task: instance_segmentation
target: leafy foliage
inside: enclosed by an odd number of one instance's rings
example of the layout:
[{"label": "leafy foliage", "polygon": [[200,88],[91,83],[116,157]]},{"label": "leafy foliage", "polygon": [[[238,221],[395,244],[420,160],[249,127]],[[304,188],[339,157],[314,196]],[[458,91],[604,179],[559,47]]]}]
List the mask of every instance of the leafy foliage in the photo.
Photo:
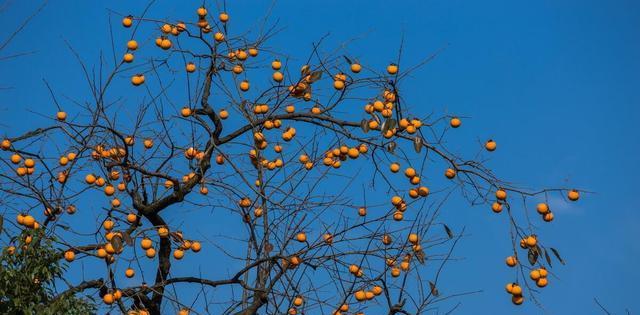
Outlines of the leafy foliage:
[{"label": "leafy foliage", "polygon": [[95,305],[87,299],[78,297],[72,294],[56,294],[55,281],[61,279],[65,266],[61,264],[60,253],[53,245],[53,239],[45,235],[41,229],[24,230],[19,236],[17,246],[6,247],[0,255],[0,314],[90,314],[95,312]]}]

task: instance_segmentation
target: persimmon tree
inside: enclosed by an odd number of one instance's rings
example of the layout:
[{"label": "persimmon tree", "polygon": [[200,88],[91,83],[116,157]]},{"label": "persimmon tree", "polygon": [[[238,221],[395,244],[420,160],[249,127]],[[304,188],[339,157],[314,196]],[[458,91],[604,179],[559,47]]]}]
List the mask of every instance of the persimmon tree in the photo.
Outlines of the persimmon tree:
[{"label": "persimmon tree", "polygon": [[[362,65],[343,50],[324,51],[322,41],[311,44],[309,53],[299,64],[268,44],[277,29],[267,25],[254,32],[233,34],[231,16],[200,6],[189,21],[156,19],[145,14],[120,17],[123,28],[114,29],[114,59],[101,58],[97,72],[78,57],[91,97],[80,102],[57,98],[55,88],[50,87],[53,105],[50,124],[21,134],[7,134],[3,141],[0,181],[3,212],[5,219],[2,242],[6,243],[2,259],[24,259],[43,242],[55,242],[59,259],[69,266],[67,273],[80,272],[73,266],[85,261],[98,267],[82,271],[83,282],[69,283],[59,293],[100,300],[101,308],[132,314],[188,313],[243,314],[420,314],[452,296],[439,292],[439,277],[465,231],[455,231],[439,218],[449,198],[462,198],[508,219],[512,248],[504,248],[506,263],[514,272],[506,287],[514,305],[533,300],[547,283],[553,260],[563,263],[557,250],[537,234],[533,221],[553,221],[549,196],[555,193],[576,202],[581,192],[570,188],[523,189],[497,177],[483,162],[483,155],[496,154],[497,144],[493,139],[478,145],[479,155],[469,159],[448,150],[445,139],[464,124],[461,116],[427,114],[422,107],[406,103],[401,84],[431,57],[412,64],[399,58],[387,66]],[[183,259],[194,259],[196,266],[224,266],[229,272],[206,277],[194,269],[184,276],[174,270]],[[210,230],[197,234],[179,218],[195,213],[204,214]],[[43,235],[35,241],[24,239],[33,233]],[[196,294],[178,294],[194,286]],[[196,257],[215,252],[211,260]]]}]

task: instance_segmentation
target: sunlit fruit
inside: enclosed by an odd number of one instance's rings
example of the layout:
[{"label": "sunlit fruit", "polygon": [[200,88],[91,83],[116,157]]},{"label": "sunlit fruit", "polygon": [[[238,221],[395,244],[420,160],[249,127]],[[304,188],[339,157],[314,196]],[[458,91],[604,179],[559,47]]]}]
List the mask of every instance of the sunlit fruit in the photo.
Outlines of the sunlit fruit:
[{"label": "sunlit fruit", "polygon": [[392,63],[393,64],[391,64],[387,66],[387,70],[388,74],[393,75],[395,75],[398,71],[398,67],[397,65]]},{"label": "sunlit fruit", "polygon": [[578,200],[580,196],[579,191],[575,190],[570,190],[568,193],[568,199],[572,201],[576,201]]},{"label": "sunlit fruit", "polygon": [[547,204],[545,203],[539,203],[536,208],[537,212],[543,215],[549,212],[549,208]]},{"label": "sunlit fruit", "polygon": [[131,27],[133,22],[133,17],[131,16],[127,16],[122,19],[122,25],[127,28]]},{"label": "sunlit fruit", "polygon": [[244,80],[240,83],[239,88],[240,86],[240,90],[244,91],[248,91],[250,86],[249,82],[246,80]]},{"label": "sunlit fruit", "polygon": [[488,140],[485,144],[485,147],[487,151],[491,151],[490,152],[495,150],[497,146],[496,142],[492,140]]},{"label": "sunlit fruit", "polygon": [[145,82],[145,78],[143,74],[139,74],[132,76],[131,81],[131,82],[134,86],[138,86],[144,83]]},{"label": "sunlit fruit", "polygon": [[103,296],[103,302],[108,305],[113,304],[115,300],[115,299],[113,295],[114,294],[108,293]]},{"label": "sunlit fruit", "polygon": [[283,81],[284,77],[282,73],[278,71],[277,71],[273,73],[272,77],[274,81],[279,82]]},{"label": "sunlit fruit", "polygon": [[11,141],[7,139],[3,139],[1,143],[0,144],[0,148],[2,148],[2,150],[9,150],[11,147]]},{"label": "sunlit fruit", "polygon": [[138,48],[138,44],[137,41],[133,40],[131,40],[127,42],[127,48],[132,51],[137,49]]},{"label": "sunlit fruit", "polygon": [[58,111],[56,115],[56,119],[60,121],[65,121],[67,117],[67,113],[63,111]]},{"label": "sunlit fruit", "polygon": [[536,281],[536,285],[541,288],[547,286],[548,282],[548,279],[546,278],[541,278]]},{"label": "sunlit fruit", "polygon": [[196,65],[192,62],[188,62],[185,67],[187,72],[192,73],[196,71]]},{"label": "sunlit fruit", "polygon": [[445,172],[445,176],[450,179],[453,179],[456,175],[456,171],[454,169],[448,168]]},{"label": "sunlit fruit", "polygon": [[461,120],[457,117],[452,117],[450,121],[450,125],[452,128],[456,128],[460,127],[461,123]]},{"label": "sunlit fruit", "polygon": [[278,70],[280,69],[282,65],[281,60],[280,62],[277,58],[276,60],[272,61],[271,66],[273,70]]},{"label": "sunlit fruit", "polygon": [[72,262],[75,258],[75,254],[72,250],[68,250],[64,253],[64,257],[67,262]]}]

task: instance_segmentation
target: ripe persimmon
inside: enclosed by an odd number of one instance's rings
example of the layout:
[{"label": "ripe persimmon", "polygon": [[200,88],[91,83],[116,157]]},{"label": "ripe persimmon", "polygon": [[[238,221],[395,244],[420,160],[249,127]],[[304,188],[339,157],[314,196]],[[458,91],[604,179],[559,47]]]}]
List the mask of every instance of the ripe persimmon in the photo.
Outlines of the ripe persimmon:
[{"label": "ripe persimmon", "polygon": [[56,115],[56,119],[60,121],[65,121],[67,117],[67,113],[63,111],[58,111]]},{"label": "ripe persimmon", "polygon": [[549,212],[549,208],[547,204],[545,203],[539,203],[536,208],[537,212],[543,215]]},{"label": "ripe persimmon", "polygon": [[412,244],[417,244],[419,242],[419,238],[417,234],[413,233],[411,233],[408,238],[408,241]]},{"label": "ripe persimmon", "polygon": [[128,49],[133,51],[137,49],[138,48],[138,44],[137,41],[133,40],[129,40],[127,43],[127,47]]},{"label": "ripe persimmon", "polygon": [[131,82],[134,86],[138,86],[144,83],[145,82],[145,78],[143,74],[139,74],[132,76],[131,81]]},{"label": "ripe persimmon", "polygon": [[572,201],[577,201],[579,199],[580,195],[579,191],[574,189],[568,192],[568,199]]},{"label": "ripe persimmon", "polygon": [[535,236],[531,235],[525,238],[525,244],[529,247],[535,247],[537,243],[537,238]]},{"label": "ripe persimmon", "polygon": [[494,202],[492,205],[492,211],[496,213],[500,213],[502,211],[503,207],[503,205],[502,204],[498,202]]},{"label": "ripe persimmon", "polygon": [[417,173],[416,172],[414,168],[408,167],[405,171],[404,173],[406,177],[410,178],[415,177]]},{"label": "ripe persimmon", "polygon": [[150,248],[145,251],[145,255],[149,258],[154,258],[156,254],[156,250],[154,248]]},{"label": "ripe persimmon", "polygon": [[452,128],[456,128],[460,127],[461,123],[461,120],[457,117],[452,117],[450,120],[450,125]]},{"label": "ripe persimmon", "polygon": [[512,303],[515,305],[521,305],[523,303],[524,299],[525,298],[521,295],[513,295],[512,298]]},{"label": "ripe persimmon", "polygon": [[454,169],[448,168],[445,172],[445,176],[450,179],[453,179],[456,175],[456,171]]},{"label": "ripe persimmon", "polygon": [[192,62],[188,62],[185,67],[185,68],[188,73],[192,73],[196,71],[196,65]]},{"label": "ripe persimmon", "polygon": [[167,227],[165,226],[160,226],[162,227],[158,227],[157,231],[158,235],[162,238],[164,238],[168,237],[169,233],[169,231]]},{"label": "ripe persimmon", "polygon": [[135,271],[131,268],[127,268],[125,271],[125,275],[127,278],[131,278],[135,275]]},{"label": "ripe persimmon", "polygon": [[530,272],[530,278],[535,281],[536,281],[541,278],[541,276],[539,270],[535,269]]},{"label": "ripe persimmon", "polygon": [[541,278],[536,281],[536,285],[541,288],[547,286],[548,282],[548,279],[546,278]]},{"label": "ripe persimmon", "polygon": [[28,168],[33,168],[35,165],[35,161],[33,160],[34,159],[28,158],[24,160],[24,166]]},{"label": "ripe persimmon", "polygon": [[22,161],[22,157],[18,154],[14,154],[10,157],[10,161],[14,164],[18,164]]},{"label": "ripe persimmon", "polygon": [[485,144],[485,146],[486,150],[491,152],[497,149],[497,143],[493,140],[488,140]]},{"label": "ripe persimmon", "polygon": [[239,205],[244,208],[251,206],[251,200],[249,198],[245,197],[246,198],[242,198],[239,202]]},{"label": "ripe persimmon", "polygon": [[103,296],[103,302],[108,305],[113,304],[115,300],[115,299],[113,295],[114,294],[108,293]]},{"label": "ripe persimmon", "polygon": [[240,90],[244,91],[248,91],[250,87],[250,85],[248,81],[246,80],[244,80],[239,84]]},{"label": "ripe persimmon", "polygon": [[395,75],[398,71],[398,66],[396,64],[392,63],[393,64],[388,65],[386,71],[387,69],[388,74],[393,75]]},{"label": "ripe persimmon", "polygon": [[10,149],[11,147],[11,141],[7,139],[3,139],[1,143],[0,144],[0,148],[5,151]]},{"label": "ripe persimmon", "polygon": [[68,250],[64,253],[64,257],[67,262],[72,262],[75,258],[75,254],[72,250]]},{"label": "ripe persimmon", "polygon": [[122,19],[122,25],[127,28],[131,27],[133,22],[133,17],[131,16],[127,16]]},{"label": "ripe persimmon", "polygon": [[228,22],[229,18],[229,15],[227,13],[223,12],[219,14],[219,20],[223,23],[224,23]]},{"label": "ripe persimmon", "polygon": [[522,293],[522,289],[518,284],[514,283],[510,283],[506,285],[506,291],[511,294],[515,296],[521,295]]}]

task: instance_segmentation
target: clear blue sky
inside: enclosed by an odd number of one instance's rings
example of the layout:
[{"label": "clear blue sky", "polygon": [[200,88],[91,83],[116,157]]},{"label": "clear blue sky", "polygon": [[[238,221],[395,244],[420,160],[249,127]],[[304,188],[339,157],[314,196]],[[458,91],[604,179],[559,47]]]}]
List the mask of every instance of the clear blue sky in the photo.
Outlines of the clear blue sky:
[{"label": "clear blue sky", "polygon": [[[628,308],[633,315],[640,310],[635,291],[640,280],[640,214],[636,192],[639,169],[640,144],[636,124],[640,116],[640,2],[624,0],[614,1],[492,1],[427,0],[398,2],[380,1],[277,1],[272,14],[285,29],[269,45],[299,55],[308,53],[312,42],[329,32],[328,47],[356,38],[347,49],[363,63],[380,67],[395,59],[401,36],[405,38],[404,62],[412,63],[447,45],[446,50],[405,84],[403,91],[417,113],[448,112],[472,117],[450,141],[450,147],[467,153],[476,151],[466,147],[490,137],[498,141],[500,150],[487,162],[500,177],[532,187],[551,186],[573,186],[593,191],[579,202],[555,207],[556,219],[552,224],[538,224],[542,232],[563,255],[568,265],[554,268],[557,276],[540,296],[544,310],[528,303],[519,308],[512,306],[502,287],[513,274],[502,264],[510,246],[504,236],[508,227],[485,209],[469,208],[460,202],[444,216],[455,231],[465,227],[469,235],[456,251],[456,256],[463,259],[447,266],[440,291],[444,293],[477,290],[483,293],[460,298],[457,314],[599,314],[594,296],[614,314],[622,314]],[[27,52],[31,54],[0,63],[0,86],[11,88],[0,90],[0,136],[18,134],[47,122],[32,112],[48,115],[56,110],[41,79],[48,79],[61,94],[74,99],[88,99],[79,67],[63,41],[69,41],[87,63],[96,64],[100,50],[110,54],[107,8],[119,13],[140,13],[145,1],[109,1],[108,6],[92,5],[90,1],[51,1],[2,54]],[[249,25],[266,13],[269,1],[229,1],[227,9],[236,25]],[[161,18],[192,15],[199,1],[161,1],[152,8],[151,15]],[[11,30],[36,7],[36,1],[13,1],[0,22],[0,29]],[[119,17],[111,19],[117,26]]]}]

